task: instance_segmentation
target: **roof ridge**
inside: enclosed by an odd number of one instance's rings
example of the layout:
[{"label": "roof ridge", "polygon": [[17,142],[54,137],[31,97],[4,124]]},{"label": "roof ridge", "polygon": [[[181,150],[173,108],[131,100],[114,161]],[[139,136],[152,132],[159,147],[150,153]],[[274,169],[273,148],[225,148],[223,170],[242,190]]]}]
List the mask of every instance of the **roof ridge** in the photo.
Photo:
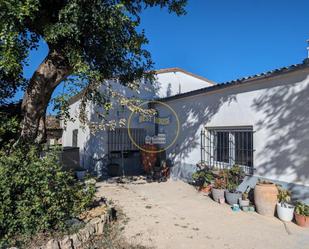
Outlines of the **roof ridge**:
[{"label": "roof ridge", "polygon": [[188,75],[204,81],[213,85],[217,84],[217,83],[213,81],[208,79],[208,78],[195,74],[184,69],[179,67],[172,67],[170,68],[166,68],[154,70],[155,74],[160,74],[174,72],[181,72]]}]

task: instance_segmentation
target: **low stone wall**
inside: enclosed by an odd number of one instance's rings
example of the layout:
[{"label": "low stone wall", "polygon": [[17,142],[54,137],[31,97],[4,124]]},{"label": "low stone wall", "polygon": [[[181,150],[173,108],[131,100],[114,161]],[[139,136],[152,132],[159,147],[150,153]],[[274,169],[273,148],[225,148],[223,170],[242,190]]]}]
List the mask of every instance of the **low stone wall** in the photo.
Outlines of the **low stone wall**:
[{"label": "low stone wall", "polygon": [[81,248],[83,244],[87,242],[88,240],[94,236],[102,235],[104,231],[104,227],[112,220],[112,208],[109,208],[106,213],[102,215],[99,217],[94,218],[89,221],[84,228],[80,229],[77,233],[63,237],[61,240],[57,240],[53,239],[48,242],[45,246],[39,248],[42,249],[76,249]]},{"label": "low stone wall", "polygon": [[[102,235],[107,224],[113,220],[113,208],[109,207],[105,213],[88,221],[85,226],[75,233],[70,235],[67,235],[60,239],[52,239],[48,241],[45,245],[38,247],[33,248],[35,249],[79,249],[87,242],[92,238],[96,236]],[[17,249],[19,248],[13,247],[12,249]]]}]

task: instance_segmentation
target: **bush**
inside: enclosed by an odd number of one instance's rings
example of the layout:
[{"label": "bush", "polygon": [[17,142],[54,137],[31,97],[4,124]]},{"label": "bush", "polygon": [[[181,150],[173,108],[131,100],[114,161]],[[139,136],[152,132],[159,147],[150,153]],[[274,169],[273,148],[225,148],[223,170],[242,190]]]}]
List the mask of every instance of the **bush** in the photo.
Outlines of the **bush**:
[{"label": "bush", "polygon": [[68,172],[62,171],[61,167],[57,159],[56,153],[51,153],[42,158],[38,157],[38,151],[33,147],[26,153],[20,148],[7,156],[4,152],[0,152],[0,236],[1,238],[0,249],[6,241],[19,236],[30,235],[41,232],[64,229],[67,220],[75,217],[90,206],[94,197],[95,189],[93,185],[85,186],[84,183],[79,182]]},{"label": "bush", "polygon": [[13,144],[17,139],[20,133],[19,134],[20,128],[20,117],[16,116],[11,116],[5,113],[0,113],[0,150],[2,150],[6,148],[4,147],[9,147],[13,145]]}]

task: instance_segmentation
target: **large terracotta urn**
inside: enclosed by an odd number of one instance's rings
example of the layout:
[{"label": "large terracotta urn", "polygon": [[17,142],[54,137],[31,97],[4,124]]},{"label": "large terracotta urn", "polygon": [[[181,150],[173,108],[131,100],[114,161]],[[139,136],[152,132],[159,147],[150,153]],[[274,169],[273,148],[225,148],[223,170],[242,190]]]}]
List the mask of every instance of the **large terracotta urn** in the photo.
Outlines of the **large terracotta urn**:
[{"label": "large terracotta urn", "polygon": [[141,157],[142,163],[144,170],[147,174],[151,172],[157,160],[157,155],[156,150],[157,152],[157,147],[156,145],[146,144],[141,148],[145,149],[141,151]]},{"label": "large terracotta urn", "polygon": [[270,182],[263,182],[261,183],[257,183],[254,189],[254,199],[257,212],[262,215],[267,216],[274,216],[276,208],[277,200],[278,190],[275,184]]}]

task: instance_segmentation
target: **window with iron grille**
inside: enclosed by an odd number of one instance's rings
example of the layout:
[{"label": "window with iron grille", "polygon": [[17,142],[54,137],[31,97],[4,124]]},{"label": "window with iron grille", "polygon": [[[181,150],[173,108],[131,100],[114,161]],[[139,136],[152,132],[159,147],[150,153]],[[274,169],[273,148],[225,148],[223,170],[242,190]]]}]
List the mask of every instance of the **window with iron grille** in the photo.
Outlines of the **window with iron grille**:
[{"label": "window with iron grille", "polygon": [[130,128],[130,130],[131,138],[134,140],[135,144],[132,141],[129,136],[127,128],[116,128],[116,129],[108,131],[108,150],[109,152],[130,151],[139,151],[139,149],[136,145],[140,146],[144,145],[145,138],[146,134],[145,130],[141,128]]},{"label": "window with iron grille", "polygon": [[244,168],[245,172],[248,174],[253,174],[253,151],[254,153],[253,144],[253,128],[249,126],[250,127],[206,127],[201,133],[201,162],[211,167],[220,169],[224,168],[228,168],[236,164]]}]

